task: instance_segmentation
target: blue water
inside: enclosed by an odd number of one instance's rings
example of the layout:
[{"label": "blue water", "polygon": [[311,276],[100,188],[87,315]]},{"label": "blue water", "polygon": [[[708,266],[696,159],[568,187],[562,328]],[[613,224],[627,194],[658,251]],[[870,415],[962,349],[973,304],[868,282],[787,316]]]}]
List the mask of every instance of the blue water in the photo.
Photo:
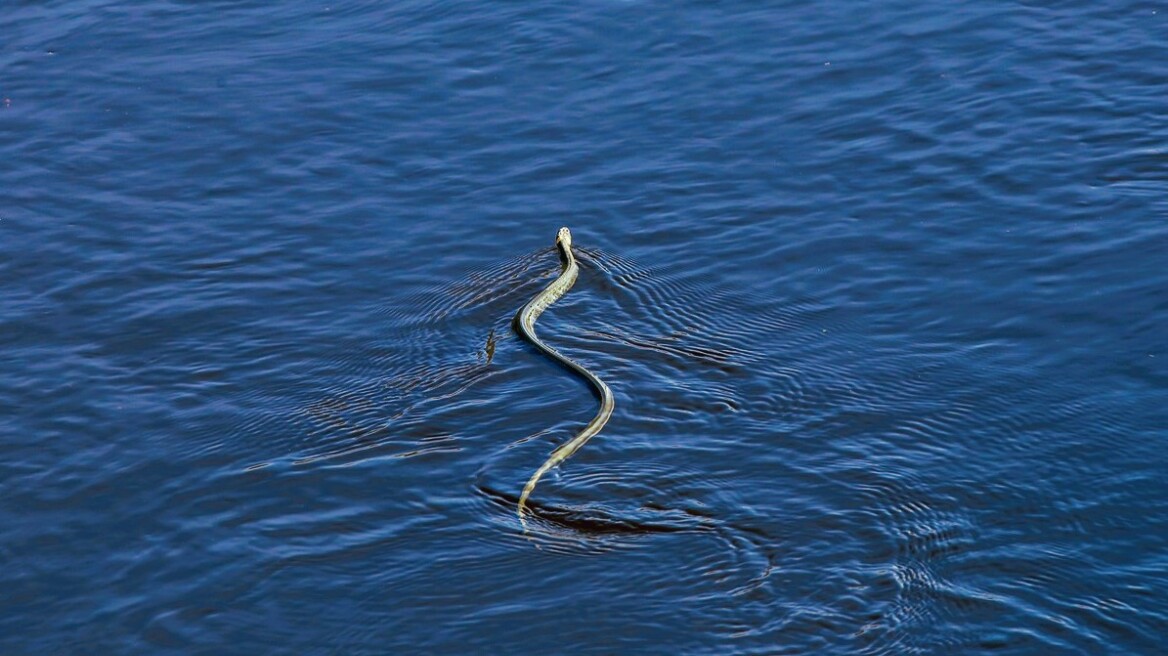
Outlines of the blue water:
[{"label": "blue water", "polygon": [[[0,654],[1160,654],[1168,630],[1168,43],[1168,6],[1155,2],[656,3],[618,0],[569,3],[7,1],[0,12]],[[589,389],[513,334],[511,316],[560,271],[552,240],[561,224],[572,228],[583,268],[577,285],[539,320],[543,337],[602,376],[616,393],[616,414],[603,432],[537,487],[526,534],[513,504],[528,475],[596,412]]]}]

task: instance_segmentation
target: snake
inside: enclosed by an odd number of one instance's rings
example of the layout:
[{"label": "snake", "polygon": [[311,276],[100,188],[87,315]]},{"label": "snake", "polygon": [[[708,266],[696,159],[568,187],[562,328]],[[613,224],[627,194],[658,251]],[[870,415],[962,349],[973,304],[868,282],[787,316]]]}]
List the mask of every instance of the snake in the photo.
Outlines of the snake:
[{"label": "snake", "polygon": [[589,383],[599,398],[599,409],[591,421],[570,440],[556,448],[547,459],[531,476],[524,487],[517,503],[517,515],[522,523],[527,512],[527,501],[543,475],[569,458],[591,438],[600,432],[609,420],[614,410],[614,398],[611,390],[600,378],[584,367],[547,344],[536,334],[535,324],[540,315],[570,290],[579,276],[579,268],[572,250],[572,238],[570,230],[565,226],[558,231],[555,243],[559,253],[562,265],[561,274],[518,311],[513,322],[516,332],[523,338],[545,354]]}]

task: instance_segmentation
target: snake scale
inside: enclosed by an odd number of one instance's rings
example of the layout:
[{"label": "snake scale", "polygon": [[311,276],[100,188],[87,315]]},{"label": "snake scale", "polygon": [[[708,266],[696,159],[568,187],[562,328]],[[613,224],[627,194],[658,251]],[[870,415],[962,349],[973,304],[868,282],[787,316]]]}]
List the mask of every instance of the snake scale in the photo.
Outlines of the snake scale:
[{"label": "snake scale", "polygon": [[514,326],[519,335],[549,356],[584,379],[593,387],[599,398],[600,404],[597,414],[575,437],[555,449],[548,458],[532,475],[522,490],[517,507],[517,514],[522,522],[527,511],[526,502],[542,476],[571,456],[593,436],[600,432],[611,417],[614,407],[614,398],[610,389],[601,379],[578,363],[565,356],[541,340],[536,333],[535,324],[540,315],[567,292],[573,285],[578,277],[579,269],[573,254],[571,233],[567,227],[562,227],[557,233],[556,244],[562,263],[562,270],[557,278],[519,310],[514,319]]}]

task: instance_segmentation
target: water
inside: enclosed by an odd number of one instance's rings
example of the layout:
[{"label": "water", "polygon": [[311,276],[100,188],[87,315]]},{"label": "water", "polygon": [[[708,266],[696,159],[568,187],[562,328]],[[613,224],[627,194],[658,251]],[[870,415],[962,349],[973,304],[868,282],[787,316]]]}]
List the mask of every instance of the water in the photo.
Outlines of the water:
[{"label": "water", "polygon": [[[794,3],[349,3],[7,2],[0,17],[0,581],[0,652],[7,654],[497,653],[648,654],[1156,654],[1168,630],[1167,488],[1168,148],[1166,6],[1158,3]],[[513,504],[529,474],[596,411],[588,388],[514,336],[510,317],[559,270],[551,244],[560,225],[572,227],[584,267],[576,287],[539,320],[542,336],[604,377],[616,394],[616,414],[603,432],[535,490],[537,516],[524,535]]]}]

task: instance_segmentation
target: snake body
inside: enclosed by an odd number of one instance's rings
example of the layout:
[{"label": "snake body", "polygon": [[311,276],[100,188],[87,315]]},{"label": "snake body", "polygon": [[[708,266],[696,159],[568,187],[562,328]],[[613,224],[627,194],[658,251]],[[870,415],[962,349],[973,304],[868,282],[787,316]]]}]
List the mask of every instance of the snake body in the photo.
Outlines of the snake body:
[{"label": "snake body", "polygon": [[540,315],[571,288],[578,277],[579,269],[572,251],[571,233],[567,227],[562,227],[557,234],[556,243],[563,264],[560,276],[528,302],[515,316],[514,325],[517,332],[530,343],[561,364],[587,381],[593,387],[599,398],[600,404],[597,414],[575,437],[555,449],[548,458],[533,474],[524,486],[517,505],[517,513],[522,522],[527,511],[526,502],[542,476],[571,456],[593,436],[600,432],[611,416],[614,408],[614,399],[611,390],[601,379],[578,363],[563,355],[540,339],[535,331],[535,324]]}]

